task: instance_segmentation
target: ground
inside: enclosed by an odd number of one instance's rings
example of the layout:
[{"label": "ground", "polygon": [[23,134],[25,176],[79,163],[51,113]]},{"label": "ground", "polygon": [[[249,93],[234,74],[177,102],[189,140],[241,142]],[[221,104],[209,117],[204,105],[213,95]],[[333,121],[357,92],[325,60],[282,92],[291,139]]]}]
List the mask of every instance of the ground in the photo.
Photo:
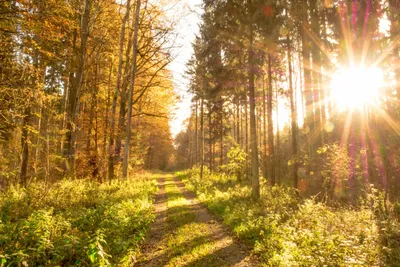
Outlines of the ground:
[{"label": "ground", "polygon": [[135,266],[253,266],[260,266],[255,258],[251,256],[250,248],[235,238],[227,227],[223,225],[212,215],[202,203],[197,200],[194,193],[188,191],[185,187],[182,181],[172,175],[164,175],[157,178],[159,190],[154,203],[156,216],[156,220],[152,225],[145,244]]}]

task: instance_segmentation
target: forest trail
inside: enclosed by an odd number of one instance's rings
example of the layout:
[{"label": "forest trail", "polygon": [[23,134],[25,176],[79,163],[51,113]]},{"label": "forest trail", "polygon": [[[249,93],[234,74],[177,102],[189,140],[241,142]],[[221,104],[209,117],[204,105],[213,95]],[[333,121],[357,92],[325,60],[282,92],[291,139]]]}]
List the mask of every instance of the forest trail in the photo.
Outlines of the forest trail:
[{"label": "forest trail", "polygon": [[181,180],[171,175],[166,175],[157,179],[159,188],[154,205],[155,206],[156,220],[152,225],[146,242],[135,266],[239,266],[260,266],[254,259],[250,257],[250,251],[247,247],[236,240],[225,226],[218,222],[202,203],[197,200],[194,193],[188,191]]}]

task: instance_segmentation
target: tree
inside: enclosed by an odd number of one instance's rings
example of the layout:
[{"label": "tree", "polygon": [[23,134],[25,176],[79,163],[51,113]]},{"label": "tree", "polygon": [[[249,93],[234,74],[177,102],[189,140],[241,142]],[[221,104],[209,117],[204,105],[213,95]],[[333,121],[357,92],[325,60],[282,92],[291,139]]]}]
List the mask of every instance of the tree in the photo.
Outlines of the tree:
[{"label": "tree", "polygon": [[78,106],[82,87],[85,68],[86,62],[86,57],[89,32],[89,27],[90,13],[92,2],[92,0],[84,0],[84,8],[81,20],[80,32],[81,38],[79,51],[77,57],[77,69],[75,75],[70,85],[69,93],[67,99],[68,104],[67,107],[67,125],[66,129],[67,131],[66,135],[64,151],[64,155],[67,161],[66,169],[69,175],[73,175],[75,167],[75,126],[74,126],[78,111]]},{"label": "tree", "polygon": [[126,126],[125,148],[124,149],[123,173],[123,178],[127,179],[128,173],[128,169],[129,151],[130,147],[131,129],[132,112],[133,90],[135,84],[136,64],[138,48],[138,38],[139,20],[140,12],[141,0],[137,0],[136,7],[135,23],[134,29],[133,46],[132,63],[130,80],[131,80],[128,93],[128,112],[127,114],[128,118],[128,122]]},{"label": "tree", "polygon": [[124,18],[123,18],[120,35],[118,62],[118,70],[116,86],[113,97],[112,108],[110,119],[110,129],[111,127],[109,139],[108,164],[108,179],[110,183],[114,176],[115,154],[114,156],[115,132],[115,120],[116,110],[118,95],[119,93],[121,96],[121,100],[122,102],[121,82],[122,76],[123,58],[123,54],[125,39],[126,25],[129,19],[131,6],[130,0],[126,0],[126,9]]},{"label": "tree", "polygon": [[[111,90],[115,85],[121,91],[129,86],[132,63],[123,59],[133,48],[128,49],[129,38],[121,38],[121,22],[131,23],[122,5],[110,0],[90,1],[83,0],[65,1],[50,0],[45,2],[19,0],[2,2],[0,6],[0,43],[8,48],[0,51],[0,178],[2,185],[19,182],[28,187],[32,177],[50,182],[60,178],[66,174],[70,177],[82,178],[87,177],[102,182],[107,175],[107,159],[110,159],[110,152],[115,150],[115,143],[124,137],[115,129],[117,108],[128,99]],[[132,118],[139,128],[132,129],[133,136],[145,136],[136,139],[132,157],[135,163],[143,167],[164,166],[169,160],[170,153],[164,152],[158,157],[153,157],[152,164],[144,165],[147,149],[154,143],[162,144],[165,151],[167,147],[171,148],[172,140],[167,130],[165,135],[147,138],[144,128],[147,122],[146,118],[160,118],[159,124],[165,126],[168,120],[167,111],[174,101],[174,95],[170,81],[170,74],[165,68],[171,60],[170,48],[173,44],[164,42],[171,36],[174,22],[165,18],[161,5],[146,6],[141,17],[138,33],[138,46],[140,53],[136,75],[137,87],[132,96]],[[109,168],[117,163],[112,152]],[[133,32],[126,24],[126,35],[131,36]],[[122,65],[116,60],[122,55]],[[113,177],[114,171],[110,171],[108,177]],[[124,20],[119,18],[122,13]]]},{"label": "tree", "polygon": [[252,179],[252,194],[254,198],[260,198],[259,172],[258,159],[257,134],[255,113],[255,86],[254,81],[255,77],[254,68],[254,51],[253,47],[254,43],[253,22],[251,18],[253,17],[254,9],[252,4],[252,0],[248,0],[247,2],[250,21],[249,22],[249,28],[248,61],[249,67],[248,71],[249,85],[248,89],[249,91],[250,115],[250,133],[251,155]]}]

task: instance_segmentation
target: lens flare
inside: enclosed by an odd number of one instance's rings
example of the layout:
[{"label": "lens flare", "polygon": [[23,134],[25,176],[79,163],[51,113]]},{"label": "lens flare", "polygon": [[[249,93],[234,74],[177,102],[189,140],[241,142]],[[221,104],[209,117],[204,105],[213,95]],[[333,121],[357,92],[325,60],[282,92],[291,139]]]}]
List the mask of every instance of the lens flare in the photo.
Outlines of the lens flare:
[{"label": "lens flare", "polygon": [[332,80],[332,93],[331,91],[332,100],[339,110],[361,108],[372,105],[376,105],[378,102],[380,91],[384,84],[383,71],[378,68],[364,68],[360,67],[358,68],[343,68],[333,75]]}]

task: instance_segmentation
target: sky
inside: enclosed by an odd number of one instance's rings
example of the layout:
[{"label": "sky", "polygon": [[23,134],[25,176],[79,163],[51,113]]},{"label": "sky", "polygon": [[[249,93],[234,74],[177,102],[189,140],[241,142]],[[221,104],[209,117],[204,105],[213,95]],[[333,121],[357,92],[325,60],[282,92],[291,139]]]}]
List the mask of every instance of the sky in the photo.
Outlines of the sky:
[{"label": "sky", "polygon": [[184,9],[185,16],[179,20],[176,30],[178,36],[177,43],[179,47],[175,50],[176,57],[169,67],[173,75],[174,88],[180,99],[174,108],[173,116],[170,122],[171,132],[174,138],[184,127],[183,122],[189,117],[191,101],[192,96],[187,93],[188,85],[188,81],[184,74],[186,69],[186,64],[190,58],[193,52],[192,43],[199,29],[198,25],[200,21],[201,11],[201,4],[202,0],[181,0],[174,8],[175,10]]}]

